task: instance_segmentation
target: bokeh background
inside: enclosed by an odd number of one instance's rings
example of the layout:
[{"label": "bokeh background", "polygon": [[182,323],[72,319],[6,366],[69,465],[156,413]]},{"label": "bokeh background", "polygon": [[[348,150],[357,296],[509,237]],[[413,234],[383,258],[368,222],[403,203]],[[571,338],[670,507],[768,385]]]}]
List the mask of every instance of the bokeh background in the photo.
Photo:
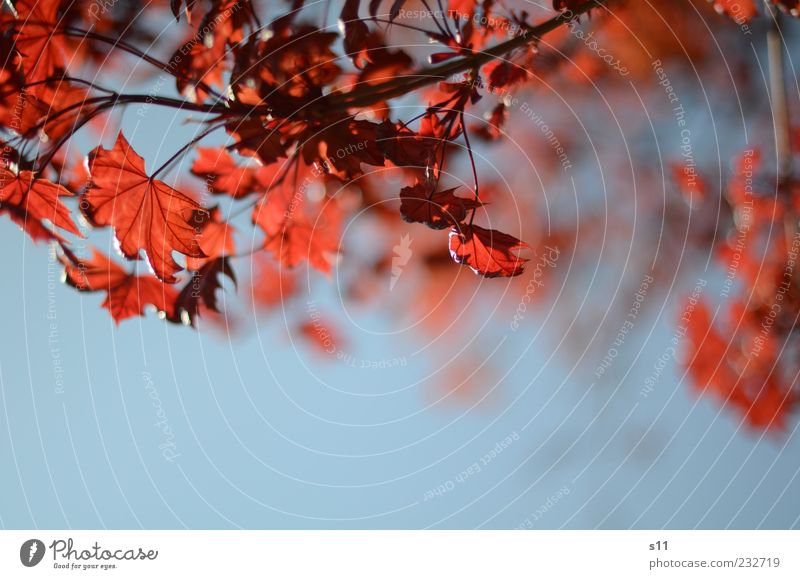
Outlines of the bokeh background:
[{"label": "bokeh background", "polygon": [[[491,203],[511,209],[497,218],[522,228],[535,247],[527,273],[516,281],[484,280],[456,266],[432,280],[427,230],[399,222],[395,230],[379,231],[359,213],[344,234],[342,262],[331,277],[301,272],[299,299],[267,311],[253,302],[249,274],[255,262],[241,261],[238,286],[219,295],[231,318],[201,323],[198,330],[166,324],[153,314],[115,326],[97,295],[77,293],[61,283],[61,268],[51,247],[32,244],[9,220],[0,220],[2,324],[0,380],[0,527],[15,528],[796,528],[800,523],[800,446],[794,419],[784,431],[752,429],[736,413],[694,390],[681,362],[688,346],[675,328],[695,287],[714,304],[725,300],[723,272],[711,261],[708,243],[720,221],[713,211],[697,211],[669,182],[669,165],[681,161],[682,132],[651,62],[662,59],[686,113],[694,159],[717,190],[735,155],[758,146],[769,157],[774,137],[766,90],[765,23],[754,24],[750,34],[720,18],[702,2],[671,2],[674,19],[657,18],[650,2],[644,2],[636,19],[649,29],[624,41],[597,35],[631,72],[623,77],[578,45],[558,75],[543,75],[519,94],[508,124],[508,143],[478,146],[481,179],[497,184]],[[84,154],[100,141],[110,145],[120,126],[151,167],[165,160],[198,129],[174,111],[149,110],[142,116],[134,108],[70,145]],[[363,257],[379,242],[389,248],[408,234],[411,256],[398,278],[363,276],[368,299],[352,299]],[[145,91],[158,80],[132,67],[118,81]],[[787,20],[788,74],[794,79],[798,26]],[[412,96],[398,101],[392,115],[408,119],[423,109]],[[566,149],[571,167],[564,169],[541,122],[545,122]],[[638,312],[622,343],[614,343],[632,307]],[[470,177],[463,159],[451,171],[469,187]],[[172,175],[178,184],[191,162],[191,155]],[[327,325],[324,339],[313,322],[319,314]],[[392,175],[382,175],[387,187],[400,188]],[[421,44],[398,33],[397,43]],[[614,347],[613,361],[597,371]],[[550,3],[531,4],[545,14]]]}]

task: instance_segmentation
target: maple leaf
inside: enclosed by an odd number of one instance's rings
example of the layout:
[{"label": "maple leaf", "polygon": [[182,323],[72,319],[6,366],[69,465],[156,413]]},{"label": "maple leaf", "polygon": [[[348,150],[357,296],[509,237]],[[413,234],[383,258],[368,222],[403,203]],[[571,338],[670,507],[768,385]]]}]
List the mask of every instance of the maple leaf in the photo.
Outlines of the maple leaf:
[{"label": "maple leaf", "polygon": [[32,229],[25,227],[34,239],[42,239],[44,234],[36,226],[41,224],[41,220],[49,220],[53,225],[76,235],[81,235],[70,215],[70,211],[61,201],[61,197],[73,197],[72,193],[64,187],[44,179],[37,179],[33,172],[25,170],[16,173],[8,168],[2,168],[0,172],[0,212],[9,212],[12,218],[20,224],[30,219]]},{"label": "maple leaf", "polygon": [[192,173],[205,180],[208,188],[215,194],[225,194],[235,198],[243,197],[252,193],[259,187],[258,172],[255,168],[238,165],[232,156],[223,148],[216,148],[198,147],[197,151],[199,155],[193,164],[191,169]]},{"label": "maple leaf", "polygon": [[85,104],[90,95],[88,91],[82,87],[62,81],[53,86],[43,84],[36,93],[36,96],[31,96],[26,103],[26,109],[25,114],[39,126],[42,132],[47,135],[50,139],[55,140],[76,130],[84,120],[89,118],[96,113],[98,107]]},{"label": "maple leaf", "polygon": [[89,154],[90,185],[83,197],[86,215],[94,225],[113,226],[122,253],[129,259],[138,259],[140,250],[145,251],[149,263],[158,278],[167,283],[176,283],[174,274],[182,269],[174,260],[171,252],[176,251],[190,257],[199,258],[205,257],[198,243],[198,231],[191,222],[194,211],[203,209],[197,202],[161,181],[147,175],[144,160],[133,149],[121,132],[112,149],[108,150],[98,147]]},{"label": "maple leaf", "polygon": [[223,76],[228,67],[226,46],[224,40],[208,33],[201,43],[193,35],[176,50],[169,62],[177,63],[174,67],[176,79],[176,87],[179,93],[186,96],[193,102],[203,102],[208,95],[201,85],[221,87],[223,80]]},{"label": "maple leaf", "polygon": [[263,123],[262,118],[255,116],[249,116],[242,120],[226,125],[226,130],[238,140],[233,146],[239,154],[256,157],[265,165],[272,164],[280,158],[285,156],[285,148],[281,141],[282,137],[277,128],[277,121]]},{"label": "maple leaf", "polygon": [[[243,28],[253,8],[248,0],[213,0],[210,9],[204,16],[188,39],[175,52],[170,62],[175,63],[176,83],[179,92],[186,95],[195,102],[202,102],[207,96],[207,85],[222,86],[224,74],[228,71],[230,61],[227,46],[236,46],[243,38]],[[193,2],[187,2],[187,18],[192,7]]]},{"label": "maple leaf", "polygon": [[329,275],[335,256],[338,252],[339,240],[332,232],[329,227],[316,226],[307,219],[302,218],[293,221],[285,226],[280,234],[266,241],[265,248],[270,251],[286,266],[292,268],[307,260],[312,267]]},{"label": "maple leaf", "polygon": [[448,3],[448,13],[454,18],[458,17],[465,19],[472,17],[475,13],[479,5],[483,7],[484,15],[488,16],[491,12],[493,2],[485,2],[477,0],[450,0]]},{"label": "maple leaf", "polygon": [[338,254],[340,240],[339,235],[342,218],[342,211],[334,201],[329,200],[309,207],[298,205],[285,214],[283,223],[278,233],[265,239],[265,248],[286,266],[292,268],[305,261],[319,271],[329,274]]},{"label": "maple leaf", "polygon": [[339,349],[343,347],[343,342],[334,327],[329,322],[322,319],[319,315],[314,309],[312,319],[301,323],[297,329],[298,334],[304,338],[310,346],[313,346],[318,353],[333,354]]},{"label": "maple leaf", "polygon": [[674,181],[685,200],[689,205],[702,201],[707,197],[710,187],[702,177],[697,174],[693,167],[689,167],[682,163],[672,162],[669,167]]},{"label": "maple leaf", "polygon": [[486,123],[478,127],[474,132],[479,137],[485,140],[490,141],[500,139],[503,134],[503,127],[508,117],[507,107],[503,103],[499,103],[486,117]]},{"label": "maple leaf", "polygon": [[219,208],[215,206],[208,210],[201,210],[195,211],[191,221],[199,231],[198,240],[199,247],[207,257],[203,258],[186,257],[186,267],[190,270],[198,270],[204,267],[208,262],[218,258],[232,255],[235,251],[234,234],[234,227],[222,219]]},{"label": "maple leaf", "polygon": [[[398,166],[407,166],[425,168],[432,165],[435,159],[435,150],[441,139],[437,137],[418,134],[399,123],[395,124],[385,121],[377,127],[376,135],[378,147],[388,160]],[[428,125],[432,127],[432,121],[426,121]]]},{"label": "maple leaf", "polygon": [[418,182],[413,186],[403,188],[400,193],[401,204],[400,211],[404,221],[415,223],[423,223],[433,229],[442,229],[461,222],[465,219],[467,212],[483,205],[475,199],[464,198],[453,195],[457,187],[438,192],[433,192],[433,185],[428,185]]},{"label": "maple leaf", "polygon": [[107,295],[101,306],[108,309],[117,324],[130,317],[143,316],[146,305],[152,305],[169,317],[173,315],[173,303],[177,293],[172,286],[165,284],[150,276],[138,276],[128,272],[94,248],[91,256],[87,261],[70,254],[59,257],[65,268],[65,282],[80,291],[87,292],[106,291]]},{"label": "maple leaf", "polygon": [[255,263],[255,273],[249,281],[249,289],[248,294],[253,304],[262,309],[272,309],[291,300],[298,292],[298,285],[296,272],[285,268],[281,269],[272,257],[262,253],[254,255]]},{"label": "maple leaf", "polygon": [[[266,40],[260,40],[255,44],[246,44],[238,49],[235,67],[232,76],[231,83],[235,92],[241,85],[254,84],[258,78],[265,84],[255,91],[272,104],[278,95],[293,97],[320,96],[322,87],[335,81],[341,75],[341,68],[335,63],[339,57],[330,46],[340,38],[336,32],[323,32],[313,26],[300,26],[290,34],[275,35]],[[254,78],[253,73],[257,73],[258,77]]]},{"label": "maple leaf", "polygon": [[[354,87],[361,87],[365,85],[375,85],[408,72],[412,68],[413,60],[404,50],[391,50],[384,44],[382,33],[378,30],[374,30],[367,40],[366,52],[369,56],[369,61],[362,68],[357,78],[353,84]],[[369,111],[374,116],[382,120],[387,119],[390,112],[390,107],[386,101],[378,101],[364,108],[365,112]]]},{"label": "maple leaf", "polygon": [[303,201],[303,195],[287,186],[281,186],[273,189],[254,206],[252,217],[253,223],[258,224],[268,237],[273,237],[279,234],[288,220],[301,208]]},{"label": "maple leaf", "polygon": [[384,156],[376,142],[379,125],[365,120],[346,120],[342,122],[334,122],[320,126],[316,124],[309,126],[300,137],[303,158],[308,165],[319,163],[326,171],[343,179],[350,179],[362,175],[361,164],[384,166]]},{"label": "maple leaf", "polygon": [[221,257],[209,261],[199,269],[193,272],[192,276],[178,295],[174,303],[174,311],[169,320],[175,322],[180,321],[189,325],[195,326],[196,319],[204,308],[213,312],[220,313],[217,301],[217,290],[222,289],[222,277],[227,276],[236,287],[237,281],[227,257]]},{"label": "maple leaf", "polygon": [[67,44],[64,36],[53,32],[58,24],[58,16],[59,2],[50,0],[19,0],[15,5],[17,17],[11,24],[15,33],[14,42],[21,56],[22,65],[26,80],[30,83],[36,82],[57,76],[65,70],[67,59]]},{"label": "maple leaf", "polygon": [[469,266],[475,273],[488,277],[511,277],[519,275],[524,272],[524,265],[528,260],[517,256],[516,252],[529,246],[510,235],[494,230],[488,230],[476,225],[453,226],[449,234],[449,246],[452,259],[457,263]]}]

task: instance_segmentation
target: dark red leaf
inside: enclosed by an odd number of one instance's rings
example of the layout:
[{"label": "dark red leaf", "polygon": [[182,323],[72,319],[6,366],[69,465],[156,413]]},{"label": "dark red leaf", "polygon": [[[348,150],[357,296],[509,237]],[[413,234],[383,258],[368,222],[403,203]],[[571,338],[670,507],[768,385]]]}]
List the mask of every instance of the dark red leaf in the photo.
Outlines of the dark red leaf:
[{"label": "dark red leaf", "polygon": [[524,273],[524,265],[528,260],[518,256],[516,252],[528,246],[513,236],[494,230],[488,230],[475,225],[454,226],[449,233],[449,244],[451,257],[457,263],[469,266],[475,273],[487,277],[512,277]]},{"label": "dark red leaf", "polygon": [[442,229],[464,221],[468,211],[481,206],[480,202],[474,199],[463,198],[454,195],[455,188],[437,192],[433,192],[433,185],[427,185],[418,182],[413,186],[403,188],[400,193],[401,203],[400,211],[403,218],[406,222],[423,223],[433,229]]}]

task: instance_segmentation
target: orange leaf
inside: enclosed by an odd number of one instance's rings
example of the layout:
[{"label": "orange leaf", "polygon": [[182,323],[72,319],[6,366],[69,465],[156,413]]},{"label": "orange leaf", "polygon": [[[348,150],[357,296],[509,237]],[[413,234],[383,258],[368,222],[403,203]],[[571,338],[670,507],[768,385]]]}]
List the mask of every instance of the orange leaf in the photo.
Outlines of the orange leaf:
[{"label": "orange leaf", "polygon": [[95,249],[92,256],[89,260],[70,259],[62,258],[65,268],[66,282],[80,291],[90,292],[107,291],[107,296],[102,306],[109,310],[116,323],[131,317],[144,315],[145,305],[153,305],[160,311],[166,312],[168,317],[172,317],[173,306],[176,296],[176,292],[173,287],[165,284],[150,276],[137,276],[129,273]]},{"label": "orange leaf", "polygon": [[205,257],[198,242],[198,230],[192,223],[193,212],[203,208],[192,199],[161,181],[147,175],[144,161],[132,148],[121,132],[114,146],[110,151],[99,147],[90,153],[89,160],[91,183],[83,198],[88,205],[87,215],[95,225],[112,225],[123,254],[130,259],[138,258],[140,249],[145,251],[149,262],[156,275],[165,283],[175,283],[174,274],[182,269],[173,259],[172,252],[177,251],[190,257],[198,258]]},{"label": "orange leaf", "polygon": [[32,171],[20,171],[18,175],[8,169],[0,169],[0,202],[3,210],[11,212],[16,209],[16,214],[25,218],[39,221],[44,219],[48,220],[56,226],[77,235],[81,235],[70,215],[69,209],[61,203],[61,197],[70,197],[74,195],[62,186],[43,179],[36,179]]}]

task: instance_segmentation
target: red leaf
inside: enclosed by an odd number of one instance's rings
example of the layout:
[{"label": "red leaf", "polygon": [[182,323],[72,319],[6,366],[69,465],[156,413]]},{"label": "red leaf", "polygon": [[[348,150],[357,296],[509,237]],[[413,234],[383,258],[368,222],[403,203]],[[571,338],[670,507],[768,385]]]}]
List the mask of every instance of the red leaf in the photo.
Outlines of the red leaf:
[{"label": "red leaf", "polygon": [[192,35],[189,39],[176,50],[169,62],[177,63],[174,67],[176,78],[176,87],[179,93],[186,96],[193,102],[203,102],[208,95],[201,85],[220,87],[223,82],[223,76],[228,68],[227,53],[224,39],[219,38],[215,35],[209,34],[203,42],[198,42],[196,35]]},{"label": "red leaf", "polygon": [[138,276],[129,273],[95,249],[90,260],[81,260],[72,256],[60,258],[65,267],[66,282],[80,291],[90,292],[107,291],[107,296],[102,306],[109,310],[114,320],[118,323],[128,318],[143,315],[145,306],[152,305],[169,317],[173,316],[173,303],[177,294],[173,287],[165,284],[150,276]]},{"label": "red leaf", "polygon": [[481,138],[490,141],[500,139],[503,133],[502,129],[508,117],[508,112],[504,103],[499,103],[486,117],[486,124],[480,126],[473,132]]},{"label": "red leaf", "polygon": [[450,251],[452,259],[457,263],[469,266],[475,273],[488,277],[510,277],[520,275],[524,270],[524,265],[528,260],[517,256],[515,252],[529,246],[512,236],[495,230],[489,230],[474,225],[454,226],[449,233]]},{"label": "red leaf", "polygon": [[198,243],[202,252],[208,257],[202,258],[186,257],[186,267],[190,270],[198,270],[202,268],[209,262],[219,258],[230,256],[235,252],[234,227],[222,219],[219,210],[216,206],[208,210],[201,210],[195,211],[191,222],[200,231],[198,235]]},{"label": "red leaf", "polygon": [[327,122],[322,126],[310,125],[300,137],[303,158],[308,165],[318,164],[328,173],[333,174],[342,179],[351,179],[364,173],[361,168],[362,163],[375,166],[384,166],[384,156],[377,143],[379,125],[365,120],[350,120],[342,122]]},{"label": "red leaf", "polygon": [[285,149],[281,142],[281,135],[277,128],[277,121],[263,123],[260,117],[247,117],[246,119],[226,125],[227,131],[238,140],[233,146],[239,154],[256,157],[265,165],[272,164],[280,158],[285,156]]},{"label": "red leaf", "polygon": [[174,303],[174,311],[169,321],[176,322],[180,321],[194,326],[196,318],[200,315],[203,310],[219,313],[220,311],[217,302],[217,290],[222,288],[222,277],[227,276],[236,286],[236,279],[227,257],[221,257],[208,262],[198,270],[193,272],[192,277],[178,295]]},{"label": "red leaf", "polygon": [[297,275],[294,271],[282,268],[269,256],[262,253],[254,256],[255,261],[254,274],[249,281],[249,295],[254,305],[260,308],[270,310],[279,305],[286,304],[298,293]]},{"label": "red leaf", "polygon": [[223,148],[212,148],[198,147],[199,156],[193,163],[191,171],[196,175],[206,180],[207,188],[212,192],[218,194],[226,194],[236,198],[243,197],[258,190],[257,169],[250,167],[238,165],[231,155]]},{"label": "red leaf", "polygon": [[293,221],[287,225],[279,235],[267,240],[265,247],[287,267],[294,267],[307,260],[312,267],[327,274],[331,272],[331,267],[339,247],[339,238],[334,234],[330,225],[316,225],[304,218]]},{"label": "red leaf", "polygon": [[53,33],[58,23],[58,14],[59,2],[51,0],[20,0],[15,3],[18,17],[13,25],[15,33],[15,44],[22,57],[22,64],[26,80],[30,83],[55,77],[66,69],[67,55],[67,48],[65,35]]},{"label": "red leaf", "polygon": [[[377,142],[380,150],[388,160],[398,166],[408,166],[420,168],[425,168],[433,165],[435,161],[435,150],[442,140],[437,136],[424,136],[421,130],[419,135],[401,124],[396,125],[388,121],[384,121],[377,127]],[[434,131],[433,121],[426,121],[426,127]]]},{"label": "red leaf", "polygon": [[403,188],[400,193],[401,203],[400,211],[405,222],[422,223],[433,229],[442,229],[461,222],[465,219],[468,210],[472,210],[482,205],[478,200],[459,197],[454,195],[455,188],[433,193],[433,187],[417,182],[414,186]]},{"label": "red leaf", "polygon": [[26,104],[25,115],[31,118],[51,140],[56,140],[76,130],[84,120],[96,112],[96,107],[86,104],[86,100],[90,97],[88,91],[82,87],[73,85],[67,82],[60,82],[54,85],[42,85],[36,93],[37,97],[31,97]]},{"label": "red leaf", "polygon": [[162,182],[147,175],[144,161],[132,148],[121,132],[114,146],[109,150],[98,147],[89,154],[89,167],[91,175],[90,187],[83,196],[88,207],[86,214],[95,225],[109,225],[115,228],[115,234],[123,254],[130,259],[138,259],[140,250],[144,250],[155,274],[165,283],[175,283],[174,274],[182,269],[171,256],[174,250],[191,257],[205,257],[198,243],[198,232],[191,222],[194,211],[203,209],[195,201]]},{"label": "red leaf", "polygon": [[[36,179],[32,171],[20,171],[18,175],[8,169],[0,169],[0,211],[7,211],[15,215],[23,220],[28,219],[39,221],[46,219],[58,227],[77,235],[81,235],[70,215],[69,209],[61,203],[61,198],[74,196],[71,192],[64,187],[44,179]],[[34,239],[42,237],[29,230]]]},{"label": "red leaf", "polygon": [[279,186],[268,192],[254,207],[252,217],[253,223],[258,224],[269,238],[279,234],[288,220],[300,209],[303,199],[301,194],[286,186]]}]

